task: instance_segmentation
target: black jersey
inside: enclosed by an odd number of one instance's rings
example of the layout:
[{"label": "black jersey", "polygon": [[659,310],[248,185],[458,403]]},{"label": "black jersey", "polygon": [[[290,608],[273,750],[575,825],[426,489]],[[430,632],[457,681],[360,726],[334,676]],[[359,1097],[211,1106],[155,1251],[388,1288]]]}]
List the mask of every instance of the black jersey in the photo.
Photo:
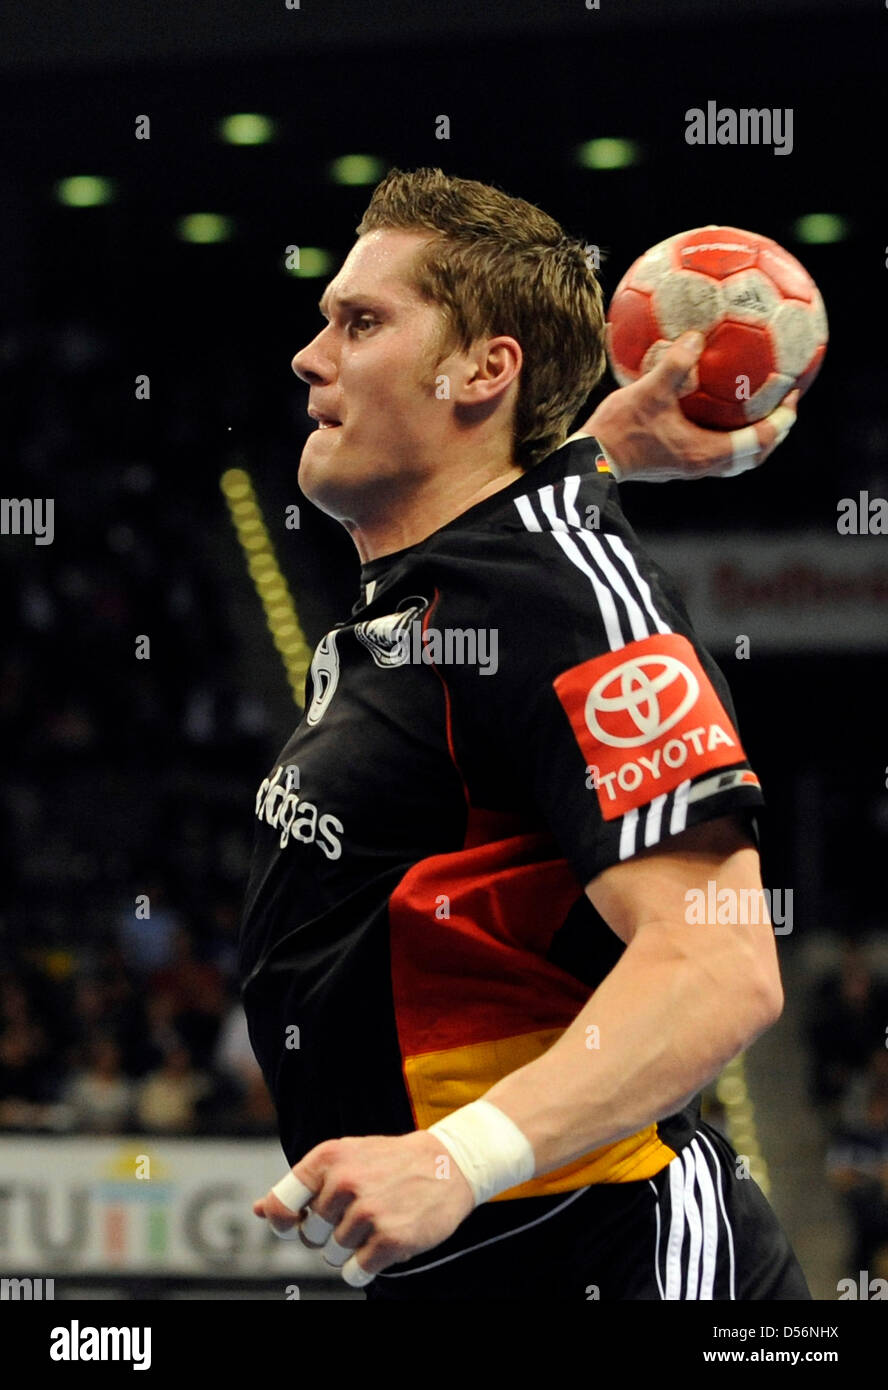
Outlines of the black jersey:
[{"label": "black jersey", "polygon": [[[323,1139],[424,1129],[548,1049],[575,1017],[625,948],[590,904],[583,888],[601,871],[702,821],[738,811],[752,815],[764,798],[748,765],[726,680],[698,641],[675,586],[642,549],[621,510],[616,486],[594,438],[567,443],[534,468],[411,547],[363,565],[360,597],[347,620],[325,635],[314,652],[303,718],[257,791],[256,840],[242,923],[240,960],[251,1040],[278,1108],[283,1146],[291,1165]],[[493,1199],[547,1195],[586,1185],[652,1178],[687,1144],[699,1119],[699,1096],[682,1111]]]}]

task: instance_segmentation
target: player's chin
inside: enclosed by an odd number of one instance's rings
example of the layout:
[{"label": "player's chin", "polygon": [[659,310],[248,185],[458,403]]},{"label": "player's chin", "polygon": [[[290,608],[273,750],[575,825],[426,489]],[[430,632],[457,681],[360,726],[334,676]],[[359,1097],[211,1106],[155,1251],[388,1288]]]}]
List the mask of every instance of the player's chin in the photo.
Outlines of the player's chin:
[{"label": "player's chin", "polygon": [[299,483],[305,492],[304,482],[313,475],[329,477],[330,465],[328,461],[334,452],[337,456],[336,468],[342,466],[338,460],[339,452],[330,438],[341,434],[342,426],[328,429],[317,429],[310,434],[305,442],[300,460],[299,471]]},{"label": "player's chin", "polygon": [[337,447],[328,445],[323,441],[315,445],[316,434],[310,437],[303,450],[298,471],[298,480],[301,491],[307,499],[322,510],[335,517],[345,516],[347,511],[342,511],[352,490],[348,484],[350,471],[347,460]]}]

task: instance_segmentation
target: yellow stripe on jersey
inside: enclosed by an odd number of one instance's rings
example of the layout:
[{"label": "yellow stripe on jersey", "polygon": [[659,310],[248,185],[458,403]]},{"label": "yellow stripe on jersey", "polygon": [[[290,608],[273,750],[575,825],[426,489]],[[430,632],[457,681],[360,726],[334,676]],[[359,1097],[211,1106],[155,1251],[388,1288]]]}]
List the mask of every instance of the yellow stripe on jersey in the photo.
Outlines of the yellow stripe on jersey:
[{"label": "yellow stripe on jersey", "polygon": [[[502,1077],[541,1056],[565,1031],[555,1028],[408,1057],[404,1061],[405,1080],[419,1128],[426,1129],[460,1107],[480,1098]],[[572,1162],[497,1195],[492,1201],[557,1194],[594,1183],[617,1183],[654,1177],[677,1155],[674,1150],[659,1138],[655,1123],[635,1134],[593,1151]]]}]

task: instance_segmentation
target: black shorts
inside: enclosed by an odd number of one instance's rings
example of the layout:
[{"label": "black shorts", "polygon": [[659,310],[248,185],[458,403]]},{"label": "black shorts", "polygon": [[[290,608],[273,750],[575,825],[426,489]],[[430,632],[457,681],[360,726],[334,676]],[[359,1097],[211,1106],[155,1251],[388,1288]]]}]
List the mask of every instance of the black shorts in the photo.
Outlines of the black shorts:
[{"label": "black shorts", "polygon": [[593,1185],[551,1197],[520,1199],[485,1204],[475,1210],[446,1242],[380,1274],[365,1288],[366,1298],[395,1300],[544,1298],[563,1300],[811,1300],[805,1276],[773,1211],[754,1179],[744,1176],[736,1153],[719,1131],[701,1121],[691,1142],[654,1178],[625,1183]]}]

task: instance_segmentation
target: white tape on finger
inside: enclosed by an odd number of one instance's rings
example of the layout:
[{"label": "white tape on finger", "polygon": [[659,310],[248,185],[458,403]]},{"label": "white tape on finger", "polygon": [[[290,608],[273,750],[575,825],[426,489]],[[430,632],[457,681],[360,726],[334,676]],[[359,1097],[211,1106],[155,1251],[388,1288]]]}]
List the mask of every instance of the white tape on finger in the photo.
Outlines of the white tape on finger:
[{"label": "white tape on finger", "polygon": [[358,1264],[356,1256],[352,1255],[342,1267],[342,1276],[344,1281],[352,1287],[360,1288],[368,1284],[375,1278],[375,1274],[369,1273]]},{"label": "white tape on finger", "polygon": [[776,432],[776,443],[780,444],[784,441],[789,431],[796,422],[796,412],[789,407],[781,405],[775,408],[769,418]]},{"label": "white tape on finger", "polygon": [[[297,1216],[314,1194],[307,1186],[296,1178],[292,1172],[288,1172],[271,1190],[283,1206]],[[269,1223],[276,1236],[283,1240],[296,1240],[300,1238],[300,1223],[296,1222],[286,1227],[281,1226],[275,1216],[268,1214]]]},{"label": "white tape on finger", "polygon": [[733,463],[717,475],[728,479],[757,466],[766,448],[769,453],[783,442],[796,420],[796,412],[789,407],[781,405],[775,408],[766,418],[774,430],[775,438],[773,444],[765,445],[756,425],[752,425],[731,432],[730,439],[732,447]]},{"label": "white tape on finger", "polygon": [[270,1227],[276,1236],[282,1240],[293,1241],[300,1239],[301,1224],[297,1221],[285,1228],[279,1225],[277,1219],[272,1216],[268,1217]]},{"label": "white tape on finger", "polygon": [[329,1222],[310,1209],[308,1214],[301,1226],[303,1236],[308,1242],[321,1246],[325,1244],[334,1229],[334,1224]]},{"label": "white tape on finger", "polygon": [[762,450],[762,442],[753,424],[744,428],[730,432],[733,460],[733,464],[718,475],[724,477],[732,477],[754,467]]},{"label": "white tape on finger", "polygon": [[352,1248],[341,1246],[332,1235],[327,1241],[322,1251],[322,1255],[326,1263],[336,1268],[341,1268],[353,1253]]},{"label": "white tape on finger", "polygon": [[274,1186],[271,1190],[281,1203],[296,1215],[307,1205],[314,1193],[290,1171]]}]

